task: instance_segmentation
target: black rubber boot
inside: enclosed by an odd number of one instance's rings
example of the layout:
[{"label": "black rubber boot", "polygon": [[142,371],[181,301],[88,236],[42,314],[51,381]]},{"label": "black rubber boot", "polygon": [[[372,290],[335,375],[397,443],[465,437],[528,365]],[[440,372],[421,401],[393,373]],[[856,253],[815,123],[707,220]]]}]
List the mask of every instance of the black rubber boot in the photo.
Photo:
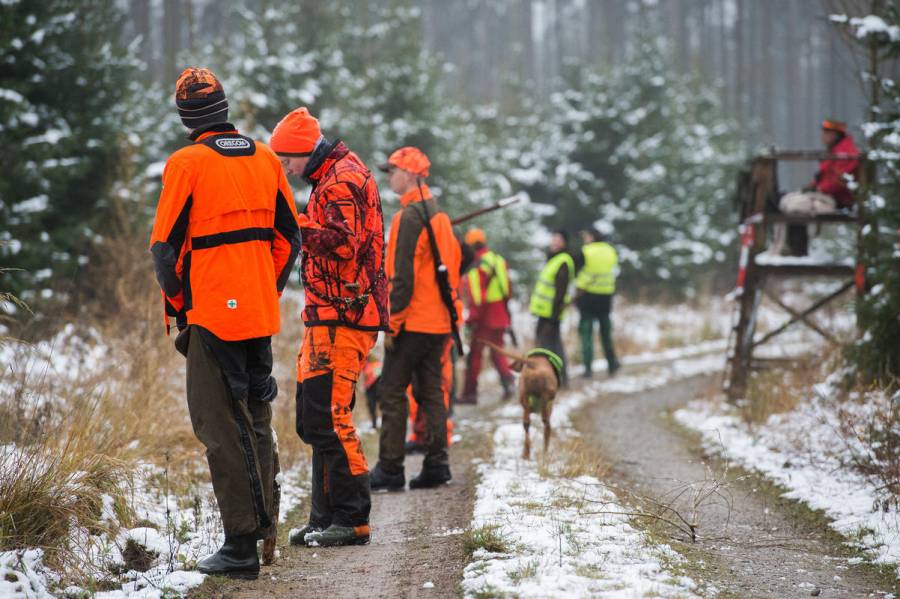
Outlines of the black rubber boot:
[{"label": "black rubber boot", "polygon": [[309,546],[304,537],[308,534],[316,532],[321,532],[323,528],[308,524],[298,530],[293,530],[289,536],[289,544],[292,546]]},{"label": "black rubber boot", "polygon": [[370,541],[369,525],[364,525],[355,527],[343,526],[333,524],[323,531],[315,532],[310,533],[306,539],[307,544],[311,546],[321,546],[325,547],[332,546],[361,545],[367,545]]},{"label": "black rubber boot", "polygon": [[254,580],[258,577],[260,567],[257,549],[257,534],[253,534],[226,536],[224,545],[214,554],[199,561],[197,565],[197,570],[204,574],[225,576],[235,578]]},{"label": "black rubber boot", "polygon": [[507,401],[514,395],[515,379],[502,379],[501,383],[503,391],[501,399],[503,401]]},{"label": "black rubber boot", "polygon": [[437,487],[450,481],[452,477],[448,464],[441,466],[424,466],[419,475],[410,480],[410,489],[420,489]]},{"label": "black rubber boot", "polygon": [[369,478],[371,491],[399,491],[404,489],[406,484],[405,475],[403,471],[398,474],[389,474],[384,472],[379,461],[369,474]]}]

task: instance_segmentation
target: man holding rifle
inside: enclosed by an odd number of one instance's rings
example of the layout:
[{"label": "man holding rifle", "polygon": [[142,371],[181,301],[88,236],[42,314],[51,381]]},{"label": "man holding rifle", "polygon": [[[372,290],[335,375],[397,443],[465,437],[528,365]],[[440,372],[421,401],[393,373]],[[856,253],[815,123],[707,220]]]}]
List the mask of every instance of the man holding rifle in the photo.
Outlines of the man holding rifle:
[{"label": "man holding rifle", "polygon": [[441,386],[442,378],[441,360],[449,337],[459,343],[458,320],[461,309],[457,294],[461,249],[454,235],[449,217],[441,210],[424,181],[429,172],[430,161],[418,148],[408,146],[396,150],[380,168],[389,173],[390,188],[400,196],[401,210],[394,216],[391,224],[386,261],[386,272],[390,282],[390,331],[385,338],[385,356],[380,387],[382,418],[378,463],[372,471],[370,479],[372,490],[402,490],[405,486],[404,458],[406,422],[408,414],[406,391],[415,374],[419,386],[416,399],[424,412],[427,428],[425,454],[421,473],[410,481],[410,489],[435,487],[451,480],[447,443],[447,411]]}]

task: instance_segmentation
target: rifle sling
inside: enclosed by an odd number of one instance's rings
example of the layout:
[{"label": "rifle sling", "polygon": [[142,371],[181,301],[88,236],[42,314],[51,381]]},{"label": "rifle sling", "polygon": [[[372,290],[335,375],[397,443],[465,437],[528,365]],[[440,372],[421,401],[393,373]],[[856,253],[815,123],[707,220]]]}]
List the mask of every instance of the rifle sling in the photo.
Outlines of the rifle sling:
[{"label": "rifle sling", "polygon": [[[442,301],[447,309],[450,320],[452,336],[459,352],[460,356],[464,355],[462,341],[458,331],[457,322],[458,317],[452,296],[452,290],[450,289],[446,266],[443,264],[430,221],[430,216],[423,197],[423,201],[411,206],[422,220],[428,237],[432,253],[436,279],[438,284]],[[423,207],[421,211],[415,208],[419,205]]]}]

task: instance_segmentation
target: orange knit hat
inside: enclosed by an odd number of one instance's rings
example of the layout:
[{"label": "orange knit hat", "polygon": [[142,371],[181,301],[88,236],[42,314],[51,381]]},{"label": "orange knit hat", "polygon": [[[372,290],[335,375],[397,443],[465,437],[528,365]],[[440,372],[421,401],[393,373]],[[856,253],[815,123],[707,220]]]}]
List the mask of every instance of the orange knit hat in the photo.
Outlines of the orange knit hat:
[{"label": "orange knit hat", "polygon": [[388,172],[392,166],[409,172],[423,178],[428,176],[431,163],[425,154],[417,148],[412,146],[405,146],[393,152],[386,163],[378,166],[383,171]]},{"label": "orange knit hat", "polygon": [[270,139],[270,146],[273,151],[282,156],[295,157],[310,156],[322,136],[318,120],[310,114],[306,107],[300,107],[287,114],[276,126]]},{"label": "orange knit hat", "polygon": [[822,124],[822,129],[827,130],[834,131],[843,134],[847,134],[847,123],[833,119],[825,119]]},{"label": "orange knit hat", "polygon": [[486,234],[482,229],[478,228],[474,228],[467,231],[464,237],[465,244],[471,246],[480,243],[486,245]]}]

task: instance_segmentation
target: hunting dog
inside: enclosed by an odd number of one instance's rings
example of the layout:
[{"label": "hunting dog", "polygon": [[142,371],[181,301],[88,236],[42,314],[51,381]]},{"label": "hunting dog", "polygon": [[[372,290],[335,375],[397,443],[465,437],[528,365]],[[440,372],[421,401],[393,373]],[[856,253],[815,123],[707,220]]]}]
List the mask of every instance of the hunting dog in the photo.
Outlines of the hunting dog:
[{"label": "hunting dog", "polygon": [[529,432],[532,412],[540,411],[541,417],[544,427],[544,453],[548,450],[552,433],[551,418],[553,403],[559,388],[559,374],[548,356],[535,352],[541,349],[533,350],[527,355],[518,355],[490,342],[484,341],[489,346],[513,360],[509,367],[520,373],[517,392],[519,401],[523,409],[523,425],[525,433],[525,441],[522,455],[523,459],[530,459],[530,439]]}]

